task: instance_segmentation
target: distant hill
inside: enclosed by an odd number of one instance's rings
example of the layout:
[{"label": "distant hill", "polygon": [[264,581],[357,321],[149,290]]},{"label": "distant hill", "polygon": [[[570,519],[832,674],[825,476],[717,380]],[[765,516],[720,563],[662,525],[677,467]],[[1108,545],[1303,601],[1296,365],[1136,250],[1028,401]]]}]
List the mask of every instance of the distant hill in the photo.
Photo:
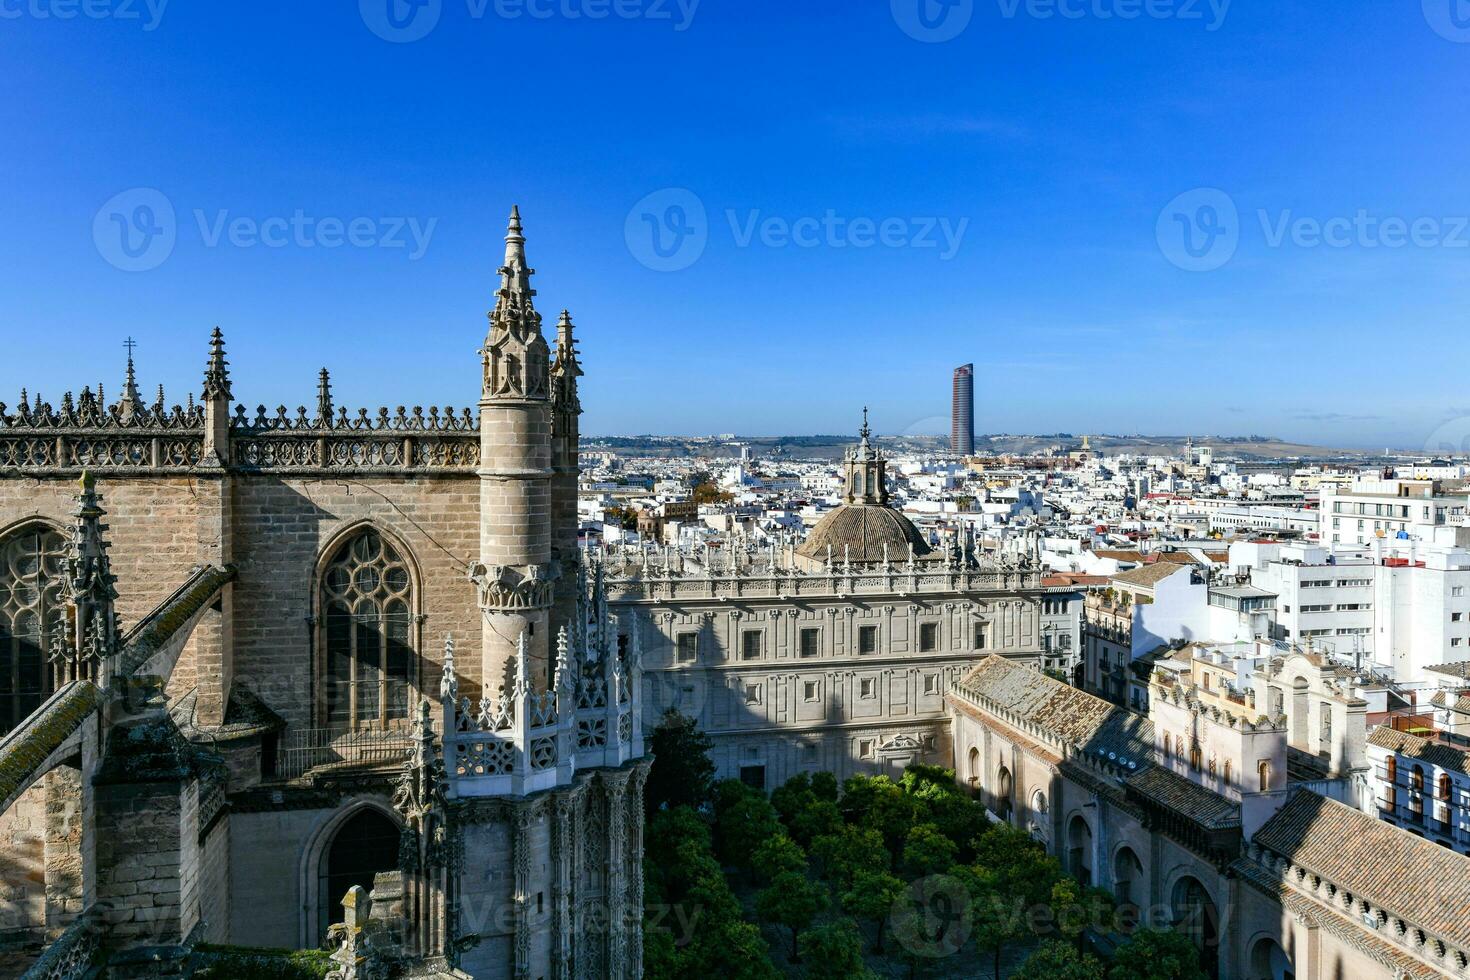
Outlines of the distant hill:
[{"label": "distant hill", "polygon": [[[737,436],[732,440],[645,435],[583,438],[582,451],[607,450],[623,455],[725,459],[738,458],[743,445],[756,457],[782,455],[795,459],[837,459],[857,440],[851,435],[773,436]],[[1291,459],[1364,462],[1379,458],[1364,451],[1292,443],[1266,436],[1165,436],[1100,434],[1088,437],[1092,450],[1108,455],[1126,453],[1179,456],[1191,438],[1195,446],[1212,446],[1218,459],[1265,460]],[[976,450],[982,454],[1042,455],[1057,446],[1064,451],[1080,448],[1082,436],[1066,433],[1046,435],[1002,434],[976,436]],[[948,438],[937,436],[880,436],[877,441],[890,452],[944,452],[948,449]]]}]

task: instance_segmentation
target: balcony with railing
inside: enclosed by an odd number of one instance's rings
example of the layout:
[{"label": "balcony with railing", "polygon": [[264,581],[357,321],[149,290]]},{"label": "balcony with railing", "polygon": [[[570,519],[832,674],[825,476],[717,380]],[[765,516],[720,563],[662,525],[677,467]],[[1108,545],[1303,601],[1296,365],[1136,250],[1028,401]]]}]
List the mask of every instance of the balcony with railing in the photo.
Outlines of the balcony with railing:
[{"label": "balcony with railing", "polygon": [[288,781],[350,770],[397,770],[407,756],[412,744],[409,731],[405,729],[361,729],[324,728],[287,730],[282,736],[275,773],[277,779]]}]

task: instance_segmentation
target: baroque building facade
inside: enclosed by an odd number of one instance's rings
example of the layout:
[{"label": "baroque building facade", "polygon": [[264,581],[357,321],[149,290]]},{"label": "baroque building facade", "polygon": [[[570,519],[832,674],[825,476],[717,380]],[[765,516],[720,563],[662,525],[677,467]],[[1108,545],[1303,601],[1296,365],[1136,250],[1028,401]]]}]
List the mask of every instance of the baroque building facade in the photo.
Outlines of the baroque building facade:
[{"label": "baroque building facade", "polygon": [[[361,975],[360,951],[377,948],[387,969],[479,978],[638,977],[641,973],[643,739],[638,629],[611,614],[599,575],[588,576],[575,545],[579,360],[570,315],[562,312],[553,349],[543,334],[519,214],[513,211],[482,353],[479,411],[338,408],[323,369],[312,410],[235,406],[222,332],[213,332],[200,396],[172,409],[139,394],[131,358],[116,402],[91,387],[54,405],[30,392],[0,415],[0,836],[7,846],[1,936],[14,949],[44,945],[34,976],[80,977],[97,945],[109,950],[115,975],[166,976],[200,943],[303,948],[338,942],[346,977]],[[362,937],[370,902],[387,925],[375,946]]]},{"label": "baroque building facade", "polygon": [[991,554],[964,540],[935,551],[905,515],[889,506],[885,457],[872,443],[865,417],[858,444],[846,453],[843,503],[822,517],[799,547],[752,551],[735,543],[721,551],[679,552],[669,549],[618,549],[607,556],[607,595],[622,619],[636,623],[643,655],[645,720],[650,724],[670,708],[692,717],[712,739],[718,775],[769,789],[802,772],[832,771],[842,778],[855,773],[899,775],[912,762],[948,763],[951,742],[944,697],[970,665],[993,653],[1038,670],[1042,660],[1040,568],[1029,553]]}]

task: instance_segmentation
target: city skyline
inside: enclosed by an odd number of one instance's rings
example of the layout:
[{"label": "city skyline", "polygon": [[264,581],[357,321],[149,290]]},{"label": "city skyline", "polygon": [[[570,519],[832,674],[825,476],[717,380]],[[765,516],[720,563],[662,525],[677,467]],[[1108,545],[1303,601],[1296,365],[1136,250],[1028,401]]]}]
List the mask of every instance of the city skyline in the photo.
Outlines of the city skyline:
[{"label": "city skyline", "polygon": [[[920,36],[885,3],[841,12],[846,44],[828,44],[835,3],[780,12],[780,23],[710,0],[633,18],[512,16],[510,8],[432,4],[443,14],[421,39],[388,37],[356,9],[293,11],[288,25],[227,10],[164,6],[156,20],[38,17],[25,8],[0,41],[15,77],[39,94],[0,106],[0,167],[28,192],[7,200],[10,235],[0,236],[9,354],[0,370],[6,402],[24,386],[59,392],[64,381],[34,374],[54,339],[112,334],[107,343],[71,344],[78,374],[119,382],[122,339],[137,337],[140,376],[182,393],[199,371],[192,338],[218,323],[259,387],[240,396],[267,405],[301,403],[325,359],[343,402],[367,402],[389,360],[405,402],[468,402],[476,382],[464,359],[483,335],[505,209],[520,202],[538,253],[568,258],[548,278],[577,318],[585,352],[607,368],[586,389],[587,432],[846,431],[854,386],[866,388],[881,432],[946,431],[948,407],[935,390],[954,364],[974,360],[987,431],[1260,432],[1316,445],[1423,448],[1470,416],[1452,358],[1412,358],[1408,350],[1452,349],[1466,326],[1461,219],[1470,203],[1453,163],[1463,157],[1466,108],[1434,97],[1454,85],[1470,46],[1418,6],[1346,10],[1320,1],[1285,8],[1192,4],[1200,17],[1043,16],[1036,4],[961,5],[973,15],[950,40]],[[560,66],[510,124],[479,120],[501,85],[484,67],[498,53]],[[1416,340],[1382,380],[1361,352],[1406,332]],[[99,71],[130,74],[130,86],[99,101],[84,80]],[[671,380],[680,412],[625,396]],[[1349,80],[1332,70],[1360,59],[1361,37],[1374,37],[1374,56]],[[426,101],[392,81],[403,75],[455,97]],[[305,84],[334,108],[329,121],[293,93]],[[820,109],[784,96],[807,83],[823,88]],[[138,235],[167,226],[162,258]],[[647,101],[648,79],[679,79]],[[1199,382],[1202,394],[1179,398],[1180,381]],[[112,240],[132,233],[133,259]],[[594,147],[616,145],[614,167]],[[750,57],[770,67],[752,79]]]}]

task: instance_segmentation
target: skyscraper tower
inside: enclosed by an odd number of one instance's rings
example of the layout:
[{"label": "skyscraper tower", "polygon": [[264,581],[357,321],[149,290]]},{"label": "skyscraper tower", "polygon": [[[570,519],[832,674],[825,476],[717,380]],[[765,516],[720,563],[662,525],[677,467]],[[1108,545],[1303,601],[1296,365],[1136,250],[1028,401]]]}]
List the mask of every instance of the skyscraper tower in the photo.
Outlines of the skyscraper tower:
[{"label": "skyscraper tower", "polygon": [[952,401],[951,452],[969,457],[974,454],[974,437],[973,422],[974,406],[973,383],[973,364],[967,364],[955,369],[953,374]]}]

